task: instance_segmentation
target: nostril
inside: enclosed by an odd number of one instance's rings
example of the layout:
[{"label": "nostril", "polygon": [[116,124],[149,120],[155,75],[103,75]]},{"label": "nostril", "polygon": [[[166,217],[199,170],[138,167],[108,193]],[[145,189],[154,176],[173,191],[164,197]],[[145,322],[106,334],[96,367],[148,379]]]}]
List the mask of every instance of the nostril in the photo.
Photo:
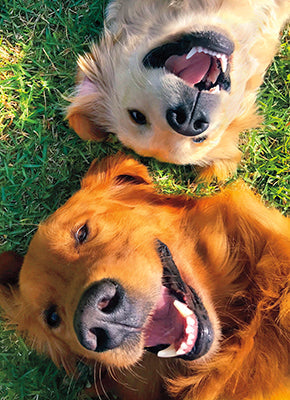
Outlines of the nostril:
[{"label": "nostril", "polygon": [[110,303],[111,299],[105,297],[100,300],[99,301],[97,305],[98,309],[102,311],[106,311],[105,310],[108,306]]},{"label": "nostril", "polygon": [[176,122],[180,125],[184,124],[185,123],[187,119],[187,115],[185,111],[186,110],[180,109],[175,111],[175,116]]},{"label": "nostril", "polygon": [[174,130],[178,129],[184,125],[187,121],[188,117],[186,110],[182,107],[178,107],[176,108],[167,110],[166,117],[169,124]]},{"label": "nostril", "polygon": [[89,329],[90,335],[93,335],[95,338],[95,347],[94,351],[101,352],[107,350],[109,347],[109,338],[107,333],[105,329],[97,327],[94,327]]},{"label": "nostril", "polygon": [[199,119],[195,121],[193,125],[195,130],[197,131],[201,131],[202,132],[206,130],[208,126],[209,125],[207,121],[200,119]]},{"label": "nostril", "polygon": [[99,300],[97,304],[97,308],[103,313],[108,314],[112,313],[117,307],[119,303],[120,299],[120,296],[117,290],[116,290],[115,294],[110,296],[104,296],[100,299]]}]

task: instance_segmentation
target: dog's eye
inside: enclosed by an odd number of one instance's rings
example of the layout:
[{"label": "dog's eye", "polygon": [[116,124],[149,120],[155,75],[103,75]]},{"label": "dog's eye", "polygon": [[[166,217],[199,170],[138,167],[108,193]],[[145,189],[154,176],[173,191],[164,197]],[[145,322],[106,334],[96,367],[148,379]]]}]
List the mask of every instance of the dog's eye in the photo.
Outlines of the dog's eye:
[{"label": "dog's eye", "polygon": [[44,317],[45,321],[50,328],[56,328],[60,325],[61,321],[61,319],[58,313],[57,312],[57,307],[54,305],[48,309],[44,311]]},{"label": "dog's eye", "polygon": [[135,110],[128,110],[128,112],[132,120],[136,123],[140,125],[145,125],[147,122],[145,115],[140,112],[141,111]]},{"label": "dog's eye", "polygon": [[85,224],[82,226],[76,231],[75,235],[75,239],[78,245],[84,243],[87,238],[89,232],[87,224]]}]

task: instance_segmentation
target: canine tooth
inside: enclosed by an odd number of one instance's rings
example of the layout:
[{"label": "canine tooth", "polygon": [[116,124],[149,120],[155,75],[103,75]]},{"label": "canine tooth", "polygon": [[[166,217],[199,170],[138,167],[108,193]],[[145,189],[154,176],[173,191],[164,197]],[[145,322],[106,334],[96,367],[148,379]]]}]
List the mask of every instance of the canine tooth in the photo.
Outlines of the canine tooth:
[{"label": "canine tooth", "polygon": [[195,47],[193,47],[189,52],[186,57],[186,60],[190,59],[193,55],[197,53],[197,48]]},{"label": "canine tooth", "polygon": [[173,344],[170,345],[170,346],[164,349],[159,351],[157,354],[158,357],[163,358],[168,358],[175,357],[177,354],[176,350]]},{"label": "canine tooth", "polygon": [[223,55],[218,59],[220,59],[222,71],[225,72],[226,72],[227,66],[227,57],[224,55]]},{"label": "canine tooth", "polygon": [[188,308],[186,304],[183,303],[178,300],[174,300],[173,304],[175,307],[180,313],[183,317],[188,317],[192,315],[193,315],[193,311]]}]

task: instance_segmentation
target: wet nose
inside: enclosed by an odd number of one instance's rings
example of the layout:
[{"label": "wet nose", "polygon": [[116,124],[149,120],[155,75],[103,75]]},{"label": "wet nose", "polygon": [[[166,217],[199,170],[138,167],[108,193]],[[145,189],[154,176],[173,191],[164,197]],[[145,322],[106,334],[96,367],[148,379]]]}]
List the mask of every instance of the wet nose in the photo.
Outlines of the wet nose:
[{"label": "wet nose", "polygon": [[196,136],[204,132],[209,126],[209,120],[205,113],[198,110],[196,113],[192,113],[191,109],[185,105],[181,105],[176,107],[168,109],[166,113],[166,118],[168,123],[176,132],[181,134],[185,136]]},{"label": "wet nose", "polygon": [[98,352],[102,352],[120,346],[127,337],[136,332],[139,323],[132,317],[133,313],[133,306],[130,300],[126,295],[125,291],[119,283],[110,279],[105,279],[96,282],[85,291],[82,295],[76,310],[74,318],[74,328],[80,344],[87,349]]},{"label": "wet nose", "polygon": [[213,122],[218,110],[221,99],[219,95],[211,93],[207,91],[199,91],[195,88],[190,88],[185,85],[182,85],[180,91],[181,93],[179,102],[177,104],[174,98],[170,98],[165,114],[167,122],[174,131],[185,136],[194,137],[199,135],[206,131]]}]

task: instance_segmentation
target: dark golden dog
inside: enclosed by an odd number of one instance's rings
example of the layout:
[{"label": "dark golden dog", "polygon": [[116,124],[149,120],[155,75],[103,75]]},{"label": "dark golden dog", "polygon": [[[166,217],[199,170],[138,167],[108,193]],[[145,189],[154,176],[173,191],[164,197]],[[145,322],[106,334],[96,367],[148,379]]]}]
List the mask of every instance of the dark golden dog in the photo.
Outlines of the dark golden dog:
[{"label": "dark golden dog", "polygon": [[8,320],[41,352],[48,354],[58,366],[62,364],[70,373],[79,359],[96,366],[95,388],[98,393],[114,393],[124,400],[159,400],[163,399],[222,400],[285,400],[290,397],[287,390],[289,315],[289,294],[287,290],[290,260],[290,221],[273,209],[267,209],[257,197],[241,182],[212,197],[196,199],[182,196],[167,196],[157,193],[144,166],[129,157],[117,156],[92,165],[78,192],[40,226],[31,243],[24,260],[10,252],[2,254],[0,260],[0,303]]},{"label": "dark golden dog", "polygon": [[109,3],[103,36],[99,44],[93,45],[89,54],[79,58],[78,84],[67,113],[70,124],[83,139],[102,140],[111,132],[116,134],[122,143],[142,155],[177,164],[193,164],[205,167],[204,174],[213,175],[223,178],[236,169],[240,156],[237,144],[240,132],[257,125],[258,120],[255,103],[257,90],[262,82],[264,74],[278,47],[280,31],[289,15],[290,5],[289,0],[193,0],[116,0]]}]

